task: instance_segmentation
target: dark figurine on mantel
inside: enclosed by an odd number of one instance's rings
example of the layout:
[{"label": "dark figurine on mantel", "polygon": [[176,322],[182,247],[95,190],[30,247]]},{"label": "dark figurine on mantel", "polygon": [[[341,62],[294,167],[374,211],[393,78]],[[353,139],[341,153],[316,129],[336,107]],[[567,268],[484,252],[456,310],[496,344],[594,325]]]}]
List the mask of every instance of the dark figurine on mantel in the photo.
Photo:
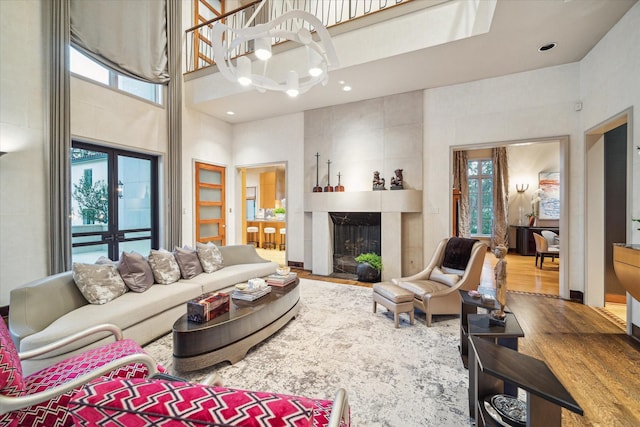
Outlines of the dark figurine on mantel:
[{"label": "dark figurine on mantel", "polygon": [[386,190],[385,185],[385,180],[384,178],[380,178],[380,172],[378,171],[374,171],[373,176],[373,190]]},{"label": "dark figurine on mantel", "polygon": [[399,190],[404,188],[403,185],[403,169],[397,169],[393,172],[395,172],[395,176],[391,178],[391,185],[390,189],[393,190]]}]

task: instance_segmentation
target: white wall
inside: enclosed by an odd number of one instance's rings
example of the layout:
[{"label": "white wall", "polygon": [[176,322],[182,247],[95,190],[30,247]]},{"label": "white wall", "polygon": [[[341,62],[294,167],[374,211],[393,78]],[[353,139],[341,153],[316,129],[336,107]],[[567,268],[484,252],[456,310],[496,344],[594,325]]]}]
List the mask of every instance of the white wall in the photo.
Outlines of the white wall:
[{"label": "white wall", "polygon": [[[636,3],[625,15],[586,56],[580,63],[580,91],[584,108],[581,115],[581,130],[585,131],[605,121],[630,107],[634,108],[632,120],[629,124],[633,136],[631,142],[633,147],[640,145],[640,84],[640,48],[640,32],[637,27],[640,20],[640,3]],[[640,243],[640,233],[632,225],[630,219],[640,217],[640,157],[632,147],[632,169],[629,173],[630,177],[628,216],[628,243]],[[584,163],[586,148],[582,140],[571,153],[573,160]],[[640,326],[640,302],[632,299],[632,322]],[[585,171],[579,170],[584,173],[577,177],[584,179]]]},{"label": "white wall", "polygon": [[[240,186],[240,175],[237,168],[255,166],[278,163],[286,166],[286,203],[287,253],[288,261],[299,262],[304,262],[303,193],[304,193],[304,114],[297,113],[264,120],[234,125],[232,134],[233,144],[233,162],[236,167],[233,180],[237,190],[234,191],[234,209],[238,214],[233,216],[240,218],[241,207]],[[237,243],[242,241],[240,226],[235,226],[234,231]]]},{"label": "white wall", "polygon": [[49,71],[45,67],[45,54],[42,41],[45,29],[42,19],[42,6],[39,0],[21,1],[0,1],[0,26],[2,33],[0,40],[0,141],[0,150],[9,153],[0,158],[0,306],[9,305],[9,291],[19,285],[46,275],[48,267],[48,179],[45,172],[48,166],[45,160],[45,82]]},{"label": "white wall", "polygon": [[[451,149],[480,144],[515,141],[564,135],[569,135],[572,142],[580,139],[578,112],[574,112],[574,103],[579,99],[578,80],[579,65],[575,63],[463,84],[425,90],[424,101],[424,146],[423,150],[424,178],[423,210],[424,214],[424,248],[433,248],[439,240],[448,235],[450,228],[450,189],[452,184],[451,171]],[[570,227],[565,234],[574,243],[576,251],[582,251],[582,205],[579,201],[570,204],[572,210]],[[583,273],[583,257],[570,258],[569,273],[572,279],[570,288],[581,290]],[[569,187],[569,193],[573,195],[575,187]],[[582,194],[573,197],[582,199]],[[573,170],[573,161],[571,174],[577,174]],[[575,185],[573,179],[569,186]]]}]

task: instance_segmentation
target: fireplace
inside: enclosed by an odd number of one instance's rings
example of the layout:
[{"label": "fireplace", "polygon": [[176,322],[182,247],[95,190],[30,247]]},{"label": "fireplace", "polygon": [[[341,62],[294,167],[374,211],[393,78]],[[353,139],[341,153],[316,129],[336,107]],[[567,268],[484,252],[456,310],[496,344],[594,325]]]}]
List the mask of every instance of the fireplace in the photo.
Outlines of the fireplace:
[{"label": "fireplace", "polygon": [[352,278],[356,273],[356,269],[357,263],[354,258],[363,253],[367,253],[371,252],[381,255],[381,214],[373,212],[329,212],[333,225],[333,276]]}]

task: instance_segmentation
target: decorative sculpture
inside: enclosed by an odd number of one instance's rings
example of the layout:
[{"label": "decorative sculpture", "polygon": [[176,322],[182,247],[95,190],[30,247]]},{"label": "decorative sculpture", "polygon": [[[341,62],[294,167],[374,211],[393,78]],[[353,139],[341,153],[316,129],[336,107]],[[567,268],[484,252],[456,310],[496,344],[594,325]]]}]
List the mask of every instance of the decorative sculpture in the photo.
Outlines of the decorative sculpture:
[{"label": "decorative sculpture", "polygon": [[374,191],[381,190],[386,190],[385,185],[385,180],[384,178],[380,178],[380,174],[379,171],[374,171],[373,176],[373,189]]},{"label": "decorative sculpture", "polygon": [[319,153],[316,153],[315,158],[316,156],[316,185],[313,189],[313,192],[322,192],[322,188],[323,187],[319,186]]},{"label": "decorative sculpture", "polygon": [[341,175],[340,172],[337,174],[338,178],[338,186],[337,184],[334,188],[336,192],[344,192],[344,186],[341,185],[340,182]]},{"label": "decorative sculpture", "polygon": [[391,185],[390,189],[393,190],[399,190],[404,188],[403,185],[403,169],[397,169],[394,171],[395,175],[391,180]]},{"label": "decorative sculpture", "polygon": [[329,160],[327,160],[328,175],[327,180],[327,186],[324,187],[324,192],[333,192],[334,190],[334,189],[330,184],[330,167],[331,161]]},{"label": "decorative sculpture", "polygon": [[506,319],[506,315],[504,311],[506,304],[507,280],[507,263],[505,257],[507,253],[507,249],[504,245],[500,245],[495,248],[494,253],[498,261],[494,268],[495,281],[496,285],[496,299],[500,305],[500,309],[492,311],[491,316],[491,320],[495,323],[504,325]]}]

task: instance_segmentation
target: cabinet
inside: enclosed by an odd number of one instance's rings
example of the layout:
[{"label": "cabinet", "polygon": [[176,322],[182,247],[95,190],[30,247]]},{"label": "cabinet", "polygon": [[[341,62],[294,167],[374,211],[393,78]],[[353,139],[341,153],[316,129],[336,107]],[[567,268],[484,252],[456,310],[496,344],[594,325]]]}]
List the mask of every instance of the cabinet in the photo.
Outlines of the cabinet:
[{"label": "cabinet", "polygon": [[534,256],[536,252],[536,247],[533,235],[534,232],[540,234],[544,230],[552,231],[559,235],[559,227],[539,227],[517,226],[511,226],[516,228],[516,250],[520,255],[527,256]]},{"label": "cabinet", "polygon": [[473,382],[469,382],[469,387],[473,389],[474,402],[475,412],[469,416],[475,417],[477,427],[502,425],[492,419],[485,407],[484,402],[485,398],[498,394],[503,394],[505,381],[522,389],[526,394],[526,408],[527,414],[526,427],[552,427],[561,426],[561,408],[565,408],[583,416],[583,410],[544,362],[481,338],[472,335],[469,340],[470,349],[469,368],[474,374]]}]

